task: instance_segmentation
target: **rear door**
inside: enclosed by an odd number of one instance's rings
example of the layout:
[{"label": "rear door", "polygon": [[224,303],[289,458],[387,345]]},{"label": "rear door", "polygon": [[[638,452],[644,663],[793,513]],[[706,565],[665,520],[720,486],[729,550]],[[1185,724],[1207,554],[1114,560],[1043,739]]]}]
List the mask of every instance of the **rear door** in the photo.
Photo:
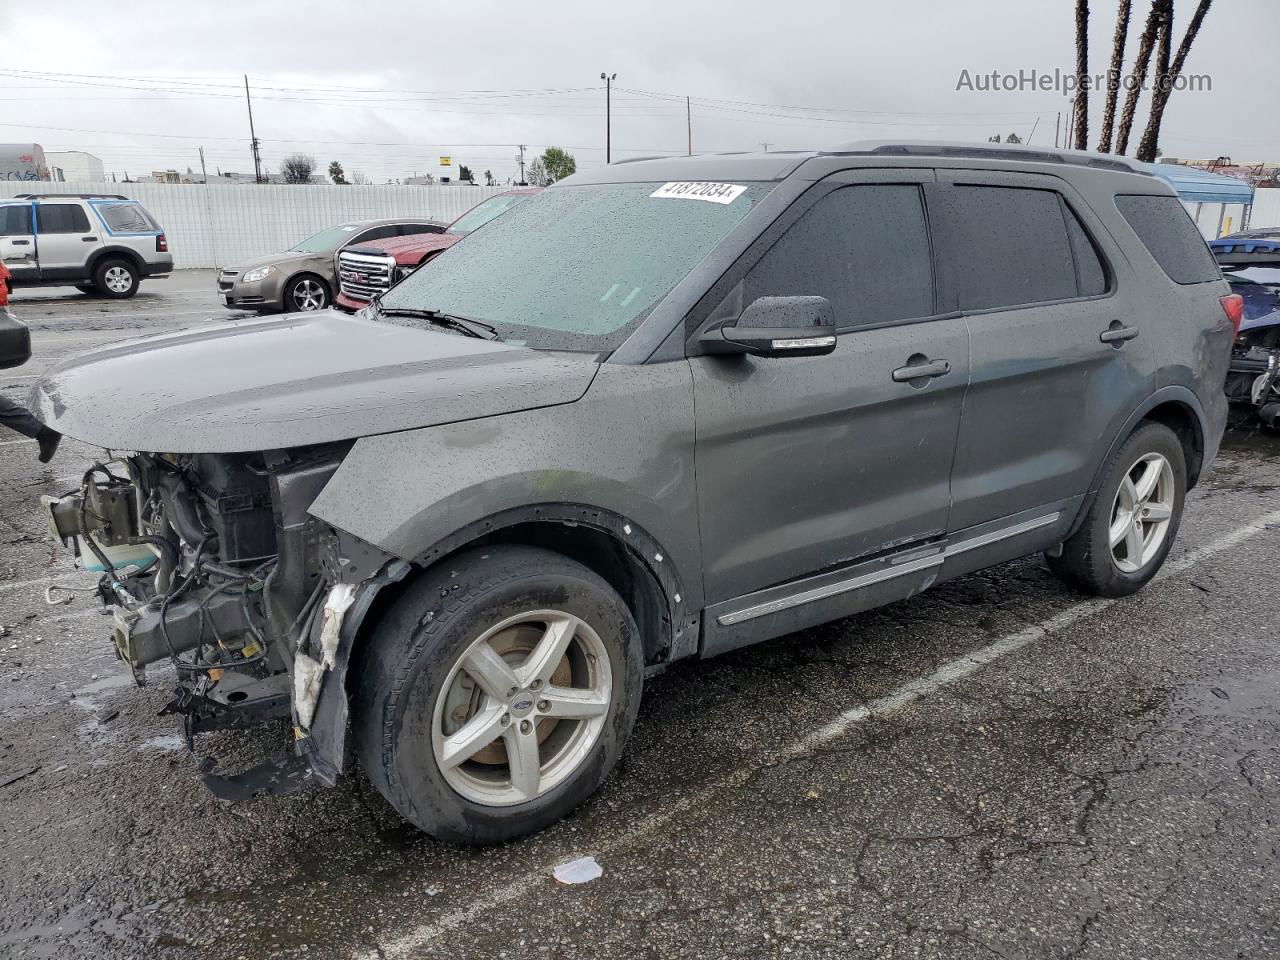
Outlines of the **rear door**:
[{"label": "rear door", "polygon": [[[692,357],[696,411],[696,469],[707,602],[712,604],[944,533],[950,508],[949,478],[968,370],[968,340],[963,317],[938,315],[923,190],[934,179],[931,170],[853,171],[831,177],[811,189],[762,236],[702,301],[708,315],[690,317],[695,331],[710,328],[764,296],[820,295],[832,302],[839,334],[835,352],[810,358]],[[939,375],[904,379],[903,370],[932,366]]]},{"label": "rear door", "polygon": [[1116,276],[1128,277],[1124,259],[1103,226],[1066,182],[1052,176],[939,170],[939,183],[929,205],[946,304],[965,313],[971,337],[971,366],[952,481],[952,531],[1030,511],[1069,511],[1093,480],[1099,438],[1108,438],[1143,395],[1152,332],[1144,330],[1140,315],[1127,307]]},{"label": "rear door", "polygon": [[39,277],[36,242],[33,226],[33,203],[22,201],[21,202],[0,204],[0,259],[10,271],[15,283],[37,281]]},{"label": "rear door", "polygon": [[86,265],[94,249],[101,245],[99,233],[92,228],[82,204],[42,201],[35,204],[36,230],[41,276],[44,281],[60,279],[73,280],[84,279],[87,275]]}]

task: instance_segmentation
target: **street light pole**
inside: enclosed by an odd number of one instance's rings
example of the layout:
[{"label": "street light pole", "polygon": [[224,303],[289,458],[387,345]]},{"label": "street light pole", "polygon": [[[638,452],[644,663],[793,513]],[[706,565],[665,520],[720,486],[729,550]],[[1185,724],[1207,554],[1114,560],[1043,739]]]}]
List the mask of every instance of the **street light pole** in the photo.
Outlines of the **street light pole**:
[{"label": "street light pole", "polygon": [[606,82],[606,164],[611,163],[611,84],[613,79],[616,79],[616,72],[611,75],[602,72],[599,77]]}]

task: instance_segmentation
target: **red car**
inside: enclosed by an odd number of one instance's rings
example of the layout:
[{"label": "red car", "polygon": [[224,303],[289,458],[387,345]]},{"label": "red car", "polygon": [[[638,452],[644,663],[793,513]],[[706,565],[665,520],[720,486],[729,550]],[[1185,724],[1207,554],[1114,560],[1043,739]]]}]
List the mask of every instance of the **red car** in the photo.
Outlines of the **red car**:
[{"label": "red car", "polygon": [[336,270],[340,291],[334,302],[337,308],[352,312],[362,308],[405,276],[530,195],[540,192],[540,188],[521,188],[490,197],[456,219],[443,233],[406,236],[382,240],[375,244],[341,250],[336,259]]}]

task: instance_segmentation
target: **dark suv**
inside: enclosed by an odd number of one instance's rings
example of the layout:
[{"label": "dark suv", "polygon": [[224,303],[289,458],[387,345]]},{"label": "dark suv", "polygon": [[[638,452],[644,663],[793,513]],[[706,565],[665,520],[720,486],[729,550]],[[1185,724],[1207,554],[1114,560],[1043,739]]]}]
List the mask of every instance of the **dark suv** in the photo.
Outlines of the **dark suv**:
[{"label": "dark suv", "polygon": [[1185,496],[1217,451],[1227,409],[1222,387],[1240,306],[1172,190],[1137,163],[1081,153],[933,144],[854,144],[840,151],[706,156],[614,164],[576,175],[519,204],[352,317],[328,311],[219,326],[106,347],[58,364],[33,391],[32,406],[57,431],[131,456],[94,467],[80,492],[50,503],[53,527],[102,578],[118,654],[140,679],[149,663],[173,662],[180,680],[173,704],[193,733],[280,716],[292,721],[294,752],[244,774],[206,777],[222,797],[312,779],[331,784],[347,766],[349,741],[375,784],[406,818],[437,837],[474,842],[509,840],[552,823],[594,792],[620,756],[636,715],[644,677],[684,657],[708,657],[913,595],[941,581],[1041,550],[1053,570],[1086,592],[1116,597],[1137,591],[1160,568],[1177,534]]}]

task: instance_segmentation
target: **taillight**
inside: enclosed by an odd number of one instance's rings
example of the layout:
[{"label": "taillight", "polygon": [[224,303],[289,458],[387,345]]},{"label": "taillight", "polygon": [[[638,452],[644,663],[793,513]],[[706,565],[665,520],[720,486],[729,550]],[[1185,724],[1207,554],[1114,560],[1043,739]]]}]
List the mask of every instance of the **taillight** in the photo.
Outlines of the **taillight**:
[{"label": "taillight", "polygon": [[166,235],[162,233],[156,236],[156,252],[168,252],[168,244]]},{"label": "taillight", "polygon": [[1220,298],[1220,302],[1226,316],[1233,326],[1235,334],[1239,334],[1244,312],[1244,304],[1243,297],[1238,294],[1230,294]]}]

